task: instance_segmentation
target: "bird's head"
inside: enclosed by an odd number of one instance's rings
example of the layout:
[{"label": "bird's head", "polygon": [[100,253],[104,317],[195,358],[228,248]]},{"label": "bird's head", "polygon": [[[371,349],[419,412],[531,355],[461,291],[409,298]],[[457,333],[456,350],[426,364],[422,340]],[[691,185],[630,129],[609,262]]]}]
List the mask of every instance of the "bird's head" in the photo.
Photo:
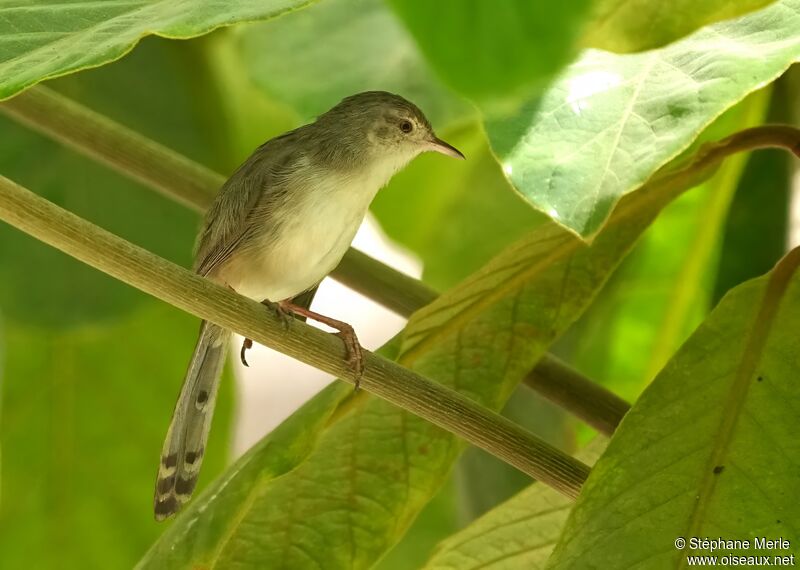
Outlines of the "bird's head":
[{"label": "bird's head", "polygon": [[457,158],[464,159],[464,155],[453,146],[437,137],[429,121],[417,106],[400,96],[382,91],[371,91],[357,94],[346,98],[318,119],[317,123],[336,129],[340,135],[342,144],[358,147],[371,158],[396,157],[399,161],[407,162],[423,152],[433,151]]}]

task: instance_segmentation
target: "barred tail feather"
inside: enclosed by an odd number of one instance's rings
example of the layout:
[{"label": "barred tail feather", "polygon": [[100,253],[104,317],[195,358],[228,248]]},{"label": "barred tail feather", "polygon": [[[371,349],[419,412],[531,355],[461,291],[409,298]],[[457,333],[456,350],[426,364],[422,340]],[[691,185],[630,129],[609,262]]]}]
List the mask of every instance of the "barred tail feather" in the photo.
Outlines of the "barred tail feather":
[{"label": "barred tail feather", "polygon": [[156,520],[163,520],[177,513],[183,504],[188,501],[196,484],[205,449],[214,409],[219,382],[227,351],[230,331],[205,321],[201,325],[199,337],[173,415],[162,451],[155,492],[154,507]]}]

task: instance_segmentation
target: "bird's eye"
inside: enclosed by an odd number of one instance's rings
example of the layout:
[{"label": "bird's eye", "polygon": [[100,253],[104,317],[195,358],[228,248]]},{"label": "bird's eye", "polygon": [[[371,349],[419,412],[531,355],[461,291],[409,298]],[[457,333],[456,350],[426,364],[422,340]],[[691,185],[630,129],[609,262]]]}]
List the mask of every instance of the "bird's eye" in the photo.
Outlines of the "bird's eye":
[{"label": "bird's eye", "polygon": [[403,120],[400,124],[400,128],[402,132],[406,133],[410,133],[413,129],[413,125],[410,121],[406,120]]}]

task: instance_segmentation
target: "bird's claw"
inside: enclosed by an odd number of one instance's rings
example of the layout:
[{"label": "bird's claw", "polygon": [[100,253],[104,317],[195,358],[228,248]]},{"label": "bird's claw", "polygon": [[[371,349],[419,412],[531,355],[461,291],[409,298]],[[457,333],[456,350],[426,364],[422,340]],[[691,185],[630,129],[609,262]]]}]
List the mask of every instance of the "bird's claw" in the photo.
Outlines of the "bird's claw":
[{"label": "bird's claw", "polygon": [[354,330],[352,327],[347,327],[334,334],[342,339],[344,344],[346,353],[345,362],[352,371],[354,376],[355,391],[359,388],[361,378],[363,375],[365,364],[364,360],[363,349],[359,342]]},{"label": "bird's claw", "polygon": [[244,338],[240,352],[240,357],[241,361],[244,366],[249,367],[249,365],[246,359],[246,351],[252,348],[253,342],[250,338]]}]

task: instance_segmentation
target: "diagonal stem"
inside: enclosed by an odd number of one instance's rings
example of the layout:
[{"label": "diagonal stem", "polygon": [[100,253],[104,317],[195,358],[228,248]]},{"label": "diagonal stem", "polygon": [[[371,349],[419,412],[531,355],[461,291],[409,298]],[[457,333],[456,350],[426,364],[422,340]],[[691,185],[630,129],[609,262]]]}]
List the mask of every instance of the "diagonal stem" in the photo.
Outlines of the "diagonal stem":
[{"label": "diagonal stem", "polygon": [[[225,181],[224,177],[80,104],[40,85],[0,104],[0,111],[17,121],[152,188],[198,212],[203,212],[210,204],[215,194]],[[629,406],[610,391],[593,382],[550,354],[546,354],[526,379],[527,385],[605,434],[610,435]],[[405,317],[433,301],[439,294],[420,281],[410,277],[351,247],[332,275],[334,279]]]},{"label": "diagonal stem", "polygon": [[[124,282],[203,319],[211,321],[331,374],[347,379],[353,374],[345,363],[343,346],[339,339],[299,321],[293,322],[291,331],[287,332],[279,318],[260,304],[239,295],[122,239],[59,207],[5,178],[0,176],[0,218],[21,230]],[[576,498],[589,472],[586,465],[553,447],[511,421],[456,392],[384,358],[365,351],[365,370],[359,382],[363,388],[465,439],[569,497]]]}]

